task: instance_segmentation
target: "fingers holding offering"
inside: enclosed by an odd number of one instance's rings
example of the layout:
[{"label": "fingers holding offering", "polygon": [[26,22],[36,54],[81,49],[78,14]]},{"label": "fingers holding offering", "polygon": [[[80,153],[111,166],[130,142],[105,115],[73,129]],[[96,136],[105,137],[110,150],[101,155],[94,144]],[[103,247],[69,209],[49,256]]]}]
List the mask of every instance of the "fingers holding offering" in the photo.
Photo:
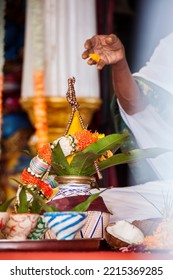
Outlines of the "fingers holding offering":
[{"label": "fingers holding offering", "polygon": [[97,69],[101,70],[105,65],[108,65],[113,64],[117,62],[123,58],[124,54],[124,50],[123,46],[121,42],[117,36],[113,34],[109,34],[111,35],[96,35],[94,36],[90,39],[86,40],[85,45],[84,43],[85,50],[82,55],[83,60],[84,59],[88,59],[87,63],[90,65],[94,65],[97,64]]}]

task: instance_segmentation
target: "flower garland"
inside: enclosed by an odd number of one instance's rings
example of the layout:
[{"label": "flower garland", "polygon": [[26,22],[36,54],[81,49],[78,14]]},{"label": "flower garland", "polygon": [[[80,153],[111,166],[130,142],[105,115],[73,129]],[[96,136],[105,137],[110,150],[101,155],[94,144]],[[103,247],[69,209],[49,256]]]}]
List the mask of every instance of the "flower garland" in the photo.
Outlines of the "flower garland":
[{"label": "flower garland", "polygon": [[55,176],[53,175],[49,175],[49,171],[51,166],[52,158],[51,153],[51,149],[49,144],[46,144],[39,148],[36,156],[31,159],[29,167],[24,169],[22,173],[21,178],[22,184],[25,184],[32,188],[36,187],[40,189],[40,195],[41,195],[47,200],[51,198],[55,193],[57,191],[56,186],[57,188],[57,183],[55,180]]},{"label": "flower garland", "polygon": [[48,134],[47,115],[47,109],[45,97],[44,92],[44,75],[43,71],[35,71],[34,74],[34,98],[33,105],[34,113],[35,125],[37,140],[37,148],[39,148],[43,146],[44,144],[48,142]]},{"label": "flower garland", "polygon": [[[5,2],[4,0],[0,1],[0,143],[1,143],[2,131],[2,100],[3,82],[3,74],[4,56],[4,38],[5,34],[4,27],[5,23],[4,20]],[[1,144],[0,145],[0,158],[1,156]]]},{"label": "flower garland", "polygon": [[69,134],[65,136],[63,136],[56,140],[51,144],[51,148],[54,149],[57,145],[59,143],[66,157],[72,155],[77,152],[82,151],[89,145],[96,142],[105,136],[104,134],[100,134],[97,132],[92,133],[92,132],[86,129],[83,129],[83,130]]},{"label": "flower garland", "polygon": [[34,72],[33,76],[34,90],[34,96],[33,107],[34,113],[35,125],[37,140],[37,148],[43,147],[42,146],[46,143],[48,143],[48,136],[47,113],[47,108],[45,96],[44,75],[44,62],[43,57],[44,59],[43,46],[43,29],[42,10],[42,6],[43,4],[41,0],[32,0],[28,2],[31,6],[32,12],[32,27],[33,34],[32,38],[33,38],[32,42],[34,57],[33,62],[34,60]]},{"label": "flower garland", "polygon": [[[59,138],[50,144],[48,143],[39,148],[37,152],[36,156],[31,159],[29,167],[24,169],[21,175],[21,180],[22,184],[25,184],[32,188],[36,187],[40,190],[40,194],[48,201],[58,190],[58,184],[55,179],[56,175],[49,175],[51,167],[52,161],[52,152],[56,147],[59,143],[65,156],[74,155],[75,153],[83,150],[91,144],[97,142],[99,139],[104,137],[104,134],[100,134],[97,132],[92,133],[91,131],[87,130],[84,130],[77,132],[72,135],[67,135]],[[109,152],[107,157],[111,157],[113,153]],[[105,160],[105,158],[100,157],[100,160]]]}]

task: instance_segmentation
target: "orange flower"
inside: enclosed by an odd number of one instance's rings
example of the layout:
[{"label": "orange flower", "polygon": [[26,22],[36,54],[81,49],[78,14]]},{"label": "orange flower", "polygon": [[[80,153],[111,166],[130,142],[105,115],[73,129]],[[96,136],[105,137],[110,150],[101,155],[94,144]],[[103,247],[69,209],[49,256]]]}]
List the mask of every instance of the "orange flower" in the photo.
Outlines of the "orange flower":
[{"label": "orange flower", "polygon": [[39,187],[43,192],[46,197],[51,197],[52,193],[53,193],[53,189],[51,188],[49,184],[48,184],[43,181],[41,181],[39,185]]},{"label": "orange flower", "polygon": [[38,185],[40,181],[40,179],[32,175],[28,172],[26,168],[25,168],[22,173],[21,178],[22,182],[31,184],[36,185]]},{"label": "orange flower", "polygon": [[48,198],[52,195],[53,191],[53,190],[49,184],[45,182],[40,180],[40,178],[38,178],[32,175],[28,172],[26,168],[25,168],[22,173],[21,178],[22,182],[26,183],[27,184],[35,185],[40,189],[41,189],[44,195]]},{"label": "orange flower", "polygon": [[99,133],[97,132],[93,133],[92,134],[92,143],[97,142],[99,139]]},{"label": "orange flower", "polygon": [[46,144],[44,145],[40,148],[39,148],[37,153],[39,156],[41,158],[46,162],[50,164],[52,159],[50,144]]},{"label": "orange flower", "polygon": [[87,146],[97,141],[98,141],[98,137],[97,133],[92,133],[88,130],[84,129],[84,130],[74,133],[74,137],[76,138],[77,147],[79,151],[80,151],[84,150]]}]

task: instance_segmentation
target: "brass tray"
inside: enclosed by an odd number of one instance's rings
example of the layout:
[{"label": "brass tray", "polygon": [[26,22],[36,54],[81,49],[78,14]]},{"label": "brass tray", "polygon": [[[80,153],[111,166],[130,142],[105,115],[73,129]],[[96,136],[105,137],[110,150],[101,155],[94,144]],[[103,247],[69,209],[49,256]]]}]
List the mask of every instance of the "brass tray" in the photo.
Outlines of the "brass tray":
[{"label": "brass tray", "polygon": [[84,239],[64,240],[49,239],[43,240],[34,240],[20,241],[4,240],[0,239],[0,251],[96,251],[100,249],[100,245],[102,240],[101,238],[87,238],[89,239]]}]

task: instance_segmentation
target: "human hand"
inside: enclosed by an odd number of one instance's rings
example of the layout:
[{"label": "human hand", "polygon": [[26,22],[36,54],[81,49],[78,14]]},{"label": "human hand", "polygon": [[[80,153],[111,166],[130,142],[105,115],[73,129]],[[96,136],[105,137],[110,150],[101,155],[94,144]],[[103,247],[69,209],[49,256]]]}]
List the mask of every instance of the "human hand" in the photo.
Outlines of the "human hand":
[{"label": "human hand", "polygon": [[[85,59],[89,58],[87,62],[89,65],[93,65],[97,64],[97,69],[100,70],[106,65],[110,65],[115,64],[120,61],[125,57],[124,47],[120,40],[116,35],[112,34],[110,35],[96,35],[89,39],[85,42],[84,46],[86,50],[82,54],[82,58]],[[92,55],[95,54],[94,56]]]}]

